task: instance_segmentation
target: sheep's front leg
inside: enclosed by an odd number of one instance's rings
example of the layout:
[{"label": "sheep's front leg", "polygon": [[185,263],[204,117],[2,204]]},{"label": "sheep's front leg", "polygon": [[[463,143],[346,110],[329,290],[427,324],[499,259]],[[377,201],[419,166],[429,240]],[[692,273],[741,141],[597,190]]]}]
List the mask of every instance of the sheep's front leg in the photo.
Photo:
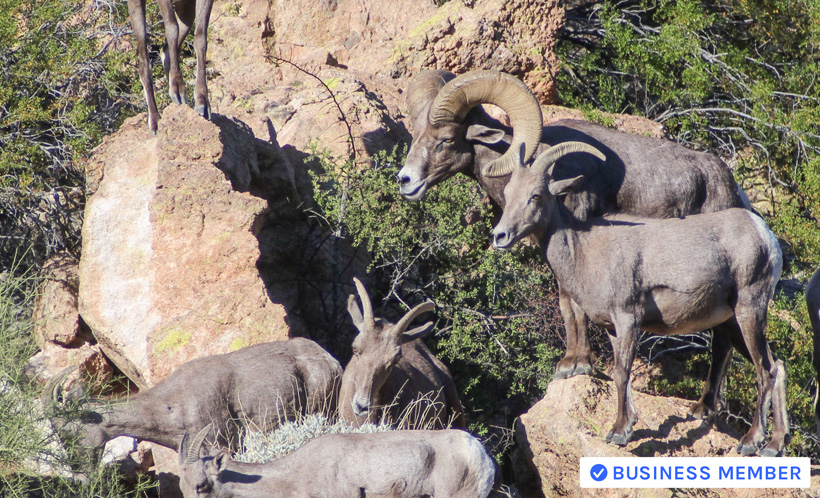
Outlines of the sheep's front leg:
[{"label": "sheep's front leg", "polygon": [[557,365],[553,379],[562,379],[580,375],[589,375],[593,373],[593,359],[588,337],[588,317],[581,309],[559,286],[559,305],[564,322],[567,340],[567,349],[564,357]]},{"label": "sheep's front leg", "polygon": [[606,441],[610,442],[619,446],[625,446],[632,437],[634,423],[638,420],[632,397],[631,386],[631,370],[637,350],[639,331],[638,321],[635,316],[627,315],[615,318],[615,336],[609,335],[613,347],[614,357],[614,364],[612,376],[616,386],[618,395],[616,420],[610,432],[606,437]]},{"label": "sheep's front leg", "polygon": [[195,91],[195,111],[205,118],[211,120],[211,115],[206,78],[207,33],[210,15],[213,4],[213,0],[196,0],[196,22],[194,43],[197,60],[197,71]]}]

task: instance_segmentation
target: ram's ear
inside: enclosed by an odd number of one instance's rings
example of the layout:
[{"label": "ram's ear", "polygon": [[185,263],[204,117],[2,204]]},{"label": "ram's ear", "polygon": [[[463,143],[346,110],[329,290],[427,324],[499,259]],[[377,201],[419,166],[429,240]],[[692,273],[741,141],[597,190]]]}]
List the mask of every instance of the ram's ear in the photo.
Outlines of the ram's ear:
[{"label": "ram's ear", "polygon": [[477,124],[468,126],[466,136],[467,140],[473,142],[478,142],[487,145],[494,145],[503,141],[505,134],[503,130],[492,128]]},{"label": "ram's ear", "polygon": [[212,460],[208,463],[206,469],[206,473],[209,475],[217,476],[226,469],[228,464],[230,460],[230,456],[228,452],[223,449],[218,452],[214,455]]},{"label": "ram's ear", "polygon": [[550,182],[548,187],[551,194],[556,197],[569,194],[577,190],[583,183],[584,179],[583,174],[574,178]]},{"label": "ram's ear", "polygon": [[364,330],[364,318],[362,314],[361,310],[356,300],[356,296],[350,293],[348,300],[348,311],[355,327],[360,331]]}]

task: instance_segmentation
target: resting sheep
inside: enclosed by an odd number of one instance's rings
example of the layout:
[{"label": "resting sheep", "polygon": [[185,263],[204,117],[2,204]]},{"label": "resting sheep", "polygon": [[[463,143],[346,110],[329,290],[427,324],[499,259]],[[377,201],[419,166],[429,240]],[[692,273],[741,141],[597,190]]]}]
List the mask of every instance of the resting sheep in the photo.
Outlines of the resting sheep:
[{"label": "resting sheep", "polygon": [[[586,142],[604,153],[604,157],[576,156],[559,160],[555,168],[555,178],[562,179],[584,175],[585,185],[561,200],[577,218],[587,220],[607,213],[622,212],[648,218],[667,218],[718,211],[733,207],[750,207],[725,163],[712,154],[693,151],[670,141],[629,134],[585,121],[565,119],[542,128],[541,106],[525,84],[512,76],[496,71],[476,71],[457,76],[445,71],[423,71],[409,82],[407,97],[413,131],[413,140],[404,166],[398,174],[402,196],[410,200],[420,200],[431,187],[459,172],[475,178],[499,207],[505,208],[504,188],[509,180],[520,145],[525,147],[525,162],[555,144],[570,141]],[[567,332],[567,352],[556,368],[556,378],[592,373],[593,358],[587,334],[587,319],[559,287],[559,304]],[[484,112],[481,103],[495,104],[507,112],[513,128],[504,126]]]},{"label": "resting sheep", "polygon": [[366,422],[378,422],[383,418],[390,423],[403,419],[402,428],[421,428],[467,427],[461,405],[450,371],[430,351],[421,339],[432,327],[432,321],[406,332],[407,327],[418,316],[434,308],[432,303],[423,303],[410,310],[395,325],[374,315],[371,300],[363,284],[354,277],[354,282],[362,304],[360,309],[353,294],[348,297],[348,311],[359,332],[353,343],[353,356],[344,371],[339,400],[339,410],[341,418],[358,426]]},{"label": "resting sheep", "polygon": [[815,408],[815,421],[817,433],[820,434],[820,269],[818,269],[809,282],[806,288],[805,294],[809,316],[813,332],[814,349],[813,354],[813,364],[817,379],[817,389],[814,402]]},{"label": "resting sheep", "polygon": [[[613,377],[618,393],[617,418],[606,440],[618,445],[627,445],[637,418],[631,395],[631,371],[641,329],[660,335],[685,334],[713,327],[713,363],[709,374],[711,386],[719,386],[734,347],[752,361],[757,371],[758,401],[750,430],[741,438],[737,451],[743,455],[754,454],[765,439],[769,407],[773,408],[773,431],[770,443],[760,451],[761,455],[777,455],[783,452],[789,429],[786,408],[786,373],[782,362],[772,355],[765,337],[767,310],[782,268],[782,255],[776,238],[759,216],[740,208],[676,219],[656,220],[617,215],[589,221],[579,220],[558,200],[580,186],[584,176],[558,180],[552,176],[556,159],[573,152],[602,153],[584,143],[567,141],[542,153],[531,167],[517,166],[504,192],[508,203],[501,219],[493,232],[494,246],[505,250],[530,233],[538,238],[558,282],[577,307],[598,324],[610,330],[614,356]],[[717,393],[707,391],[699,404],[714,403]]]},{"label": "resting sheep", "polygon": [[340,434],[320,436],[286,456],[264,464],[241,463],[231,460],[230,455],[223,450],[200,459],[201,434],[191,443],[186,433],[179,448],[180,486],[185,498],[271,497],[304,498],[355,498],[367,496],[389,496],[395,498],[437,497],[456,498],[486,498],[494,487],[496,476],[495,463],[476,439],[462,430],[443,430],[439,431],[394,431],[365,434]]},{"label": "resting sheep", "polygon": [[[164,23],[166,42],[163,64],[168,78],[169,94],[173,102],[179,104],[185,104],[185,84],[179,67],[179,49],[195,21],[194,45],[197,61],[195,96],[195,111],[207,119],[211,119],[205,70],[207,46],[207,32],[213,0],[157,0]],[[152,133],[156,133],[159,119],[159,114],[155,100],[153,83],[147,45],[147,31],[145,10],[146,4],[145,0],[128,0],[129,17],[136,41],[139,60],[139,73],[148,107],[148,127]]]},{"label": "resting sheep", "polygon": [[79,429],[81,445],[93,449],[101,449],[107,441],[121,435],[127,435],[175,449],[184,432],[199,431],[210,424],[218,431],[220,444],[237,445],[239,427],[272,430],[282,421],[294,419],[295,414],[334,410],[342,369],[338,362],[318,344],[303,337],[251,346],[234,352],[197,359],[182,365],[160,383],[131,397],[127,402],[84,413]]}]

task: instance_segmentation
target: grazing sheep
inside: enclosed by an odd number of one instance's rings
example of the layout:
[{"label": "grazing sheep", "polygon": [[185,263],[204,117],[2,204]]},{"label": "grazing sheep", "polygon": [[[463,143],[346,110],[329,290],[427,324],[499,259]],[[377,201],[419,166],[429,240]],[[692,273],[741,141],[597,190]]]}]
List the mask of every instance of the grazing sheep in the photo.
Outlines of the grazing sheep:
[{"label": "grazing sheep", "polygon": [[818,379],[814,402],[816,431],[820,435],[820,269],[818,269],[809,282],[806,288],[805,294],[809,316],[813,332],[814,349],[813,356],[813,365]]},{"label": "grazing sheep", "polygon": [[[179,104],[185,104],[185,84],[179,67],[179,50],[192,25],[196,22],[194,44],[197,60],[195,95],[195,110],[206,119],[210,119],[210,109],[205,70],[207,46],[207,32],[213,0],[157,0],[164,23],[166,42],[163,55],[165,71],[168,77],[169,94],[173,102]],[[148,107],[148,127],[152,133],[156,133],[159,119],[159,114],[155,100],[153,83],[147,46],[148,37],[145,10],[146,0],[128,0],[129,17],[136,41],[139,60],[139,73]]]},{"label": "grazing sheep", "polygon": [[[725,163],[712,154],[694,151],[670,141],[625,133],[586,121],[565,119],[542,128],[541,106],[529,89],[520,80],[501,72],[484,70],[456,76],[446,71],[423,71],[408,83],[407,98],[413,130],[413,140],[404,166],[398,174],[402,196],[410,200],[420,200],[434,185],[460,172],[475,178],[500,208],[505,206],[505,191],[520,145],[525,147],[525,162],[553,145],[569,141],[585,142],[603,152],[603,157],[577,155],[559,160],[555,168],[555,178],[562,179],[584,175],[584,185],[560,200],[577,218],[587,220],[607,213],[622,212],[648,218],[667,218],[718,211],[733,207],[750,207]],[[593,358],[587,334],[587,319],[559,287],[559,303],[567,334],[567,352],[556,368],[555,379],[593,372]],[[480,109],[482,102],[496,105],[508,112],[513,128],[504,126]]]},{"label": "grazing sheep", "polygon": [[355,498],[367,496],[389,496],[395,498],[437,497],[448,498],[486,498],[493,488],[496,480],[496,464],[476,439],[464,431],[451,429],[436,431],[394,431],[366,434],[339,434],[320,436],[286,456],[264,464],[234,462],[227,451],[221,450],[203,458],[199,457],[204,431],[191,443],[186,432],[179,447],[180,485],[185,498],[225,498],[234,497],[257,498]]},{"label": "grazing sheep", "polygon": [[184,432],[199,431],[210,424],[218,431],[218,442],[232,446],[237,444],[239,427],[271,430],[284,420],[291,420],[299,413],[334,411],[342,369],[338,362],[318,344],[303,338],[271,342],[249,347],[230,353],[201,358],[183,364],[159,384],[132,397],[126,402],[83,414],[79,429],[83,446],[99,450],[109,440],[121,435],[127,435],[175,449]]},{"label": "grazing sheep", "polygon": [[370,297],[360,280],[353,278],[362,304],[360,309],[353,294],[349,295],[348,310],[359,333],[353,342],[353,356],[344,371],[340,392],[339,407],[341,418],[356,425],[368,422],[378,422],[383,418],[392,423],[403,419],[402,427],[422,428],[467,427],[462,408],[451,374],[447,367],[433,355],[421,338],[431,329],[432,321],[408,331],[404,331],[416,317],[434,308],[432,303],[423,303],[410,310],[395,325],[380,318],[375,318]]},{"label": "grazing sheep", "polygon": [[[641,329],[660,335],[685,334],[713,327],[713,363],[709,374],[711,386],[719,386],[734,347],[752,361],[757,371],[759,394],[751,428],[741,439],[737,451],[744,456],[755,453],[766,437],[766,419],[771,405],[774,423],[771,441],[759,454],[769,456],[782,454],[789,431],[786,409],[786,373],[782,362],[772,355],[765,337],[767,308],[782,270],[782,255],[776,238],[759,216],[740,208],[676,219],[656,220],[616,215],[588,221],[577,219],[557,198],[569,194],[585,180],[583,176],[559,180],[552,176],[557,159],[573,152],[601,153],[587,144],[568,142],[554,147],[538,157],[532,167],[517,166],[504,192],[509,203],[493,234],[495,248],[508,249],[518,240],[531,234],[538,238],[545,250],[546,259],[565,292],[592,321],[609,329],[614,353],[613,377],[618,393],[617,418],[606,440],[618,445],[628,444],[637,416],[631,397],[631,371]],[[714,403],[717,392],[706,392],[700,404]]]}]

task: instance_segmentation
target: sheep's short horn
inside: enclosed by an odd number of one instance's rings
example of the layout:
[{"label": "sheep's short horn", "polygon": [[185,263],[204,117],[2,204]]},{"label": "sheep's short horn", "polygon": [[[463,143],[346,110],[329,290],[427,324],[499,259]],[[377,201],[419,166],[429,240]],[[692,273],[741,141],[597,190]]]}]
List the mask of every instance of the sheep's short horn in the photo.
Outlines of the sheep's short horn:
[{"label": "sheep's short horn", "polygon": [[360,298],[362,306],[363,318],[365,323],[365,327],[369,330],[372,330],[375,326],[375,319],[371,301],[368,293],[362,282],[358,278],[354,277],[353,280]]},{"label": "sheep's short horn", "polygon": [[557,161],[566,155],[577,152],[585,152],[593,155],[603,161],[606,161],[606,156],[600,150],[593,146],[583,142],[573,141],[558,144],[551,147],[537,157],[531,167],[539,171],[549,167],[548,174],[551,174],[552,169]]},{"label": "sheep's short horn", "polygon": [[492,70],[481,70],[464,74],[447,83],[441,90],[432,105],[429,120],[432,125],[439,125],[449,122],[462,122],[470,110],[480,104],[484,103],[497,105],[505,111],[510,118],[513,129],[513,139],[510,147],[504,155],[486,165],[481,172],[488,177],[504,176],[512,172],[517,162],[516,155],[520,144],[525,144],[525,163],[532,158],[540,142],[543,120],[540,105],[528,87],[520,80],[508,74]]},{"label": "sheep's short horn", "polygon": [[405,314],[394,327],[394,332],[398,335],[402,334],[416,317],[428,311],[434,310],[435,306],[433,302],[427,301],[416,306]]},{"label": "sheep's short horn", "polygon": [[202,446],[207,435],[213,429],[213,424],[211,422],[199,431],[193,440],[189,448],[187,448],[186,460],[189,462],[196,462],[200,457]]}]

